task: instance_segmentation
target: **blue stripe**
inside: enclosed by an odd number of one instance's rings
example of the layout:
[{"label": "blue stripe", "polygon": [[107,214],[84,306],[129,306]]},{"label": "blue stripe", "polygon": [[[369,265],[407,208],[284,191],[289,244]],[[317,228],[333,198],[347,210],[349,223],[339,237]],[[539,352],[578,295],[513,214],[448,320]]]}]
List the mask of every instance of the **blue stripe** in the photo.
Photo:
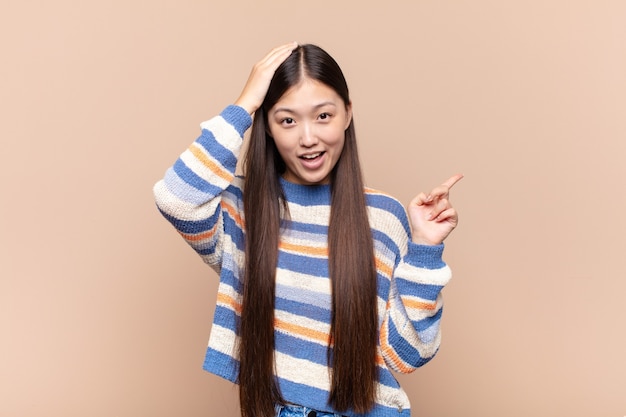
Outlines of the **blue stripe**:
[{"label": "blue stripe", "polygon": [[285,180],[281,176],[280,181],[286,200],[290,203],[297,204],[303,206],[330,206],[331,198],[331,190],[329,184],[317,185],[303,185],[291,183]]},{"label": "blue stripe", "polygon": [[390,285],[390,281],[387,277],[383,276],[379,273],[377,273],[377,296],[385,302],[387,301],[389,294]]},{"label": "blue stripe", "polygon": [[281,250],[278,256],[278,267],[284,269],[294,272],[320,277],[329,277],[328,266],[328,262],[327,258],[315,258],[309,257],[299,254],[292,254]]},{"label": "blue stripe", "polygon": [[204,179],[199,176],[192,170],[179,158],[173,165],[173,170],[181,179],[194,188],[212,196],[216,196],[220,194],[223,190],[221,188],[209,183]]},{"label": "blue stripe", "polygon": [[284,400],[291,403],[297,404],[318,410],[319,411],[333,411],[331,407],[327,404],[328,398],[328,392],[316,388],[311,386],[301,384],[282,378],[278,378],[279,387],[284,396]]},{"label": "blue stripe", "polygon": [[400,277],[396,277],[396,285],[399,293],[405,295],[409,295],[419,297],[423,299],[431,301],[435,301],[437,297],[441,292],[443,288],[443,286],[428,284],[418,283],[407,280]]},{"label": "blue stripe", "polygon": [[393,388],[397,388],[401,386],[400,385],[389,369],[385,367],[378,366],[378,382],[382,385]]},{"label": "blue stripe", "polygon": [[281,223],[281,227],[284,231],[287,236],[301,236],[302,233],[313,235],[318,235],[325,240],[327,240],[328,229],[328,225],[318,225],[309,223],[305,223],[294,221],[287,219],[283,219]]},{"label": "blue stripe", "polygon": [[246,130],[250,127],[252,123],[252,119],[250,115],[243,108],[233,105],[229,105],[221,112],[220,116],[236,129],[240,136],[242,138]]},{"label": "blue stripe", "polygon": [[216,239],[212,239],[208,241],[199,242],[201,243],[189,241],[188,242],[198,254],[205,256],[209,255],[213,255],[218,242]]},{"label": "blue stripe", "polygon": [[418,333],[422,334],[422,333],[426,334],[434,328],[437,329],[439,326],[443,311],[443,309],[439,309],[434,315],[427,317],[421,319],[416,321],[411,321],[414,328]]},{"label": "blue stripe", "polygon": [[304,317],[325,323],[330,323],[331,318],[330,303],[330,297],[329,295],[328,300],[327,308],[310,304],[306,304],[305,302],[300,302],[280,297],[276,297],[275,305],[276,309],[290,313],[302,317]]},{"label": "blue stripe", "polygon": [[240,318],[234,311],[229,308],[220,305],[216,305],[214,316],[214,320],[213,325],[217,325],[228,329],[236,333],[238,327]]},{"label": "blue stripe", "polygon": [[230,356],[224,354],[209,347],[207,348],[203,365],[203,369],[235,383],[238,379],[239,361]]},{"label": "blue stripe", "polygon": [[[327,346],[312,342],[305,341],[299,338],[277,331],[275,334],[275,344],[277,351],[297,359],[302,359],[324,366],[328,366],[327,355]],[[387,368],[383,368],[378,366],[378,380],[381,385],[396,388],[400,386],[396,379]]]},{"label": "blue stripe", "polygon": [[[239,202],[243,202],[243,194],[241,189],[237,186],[232,183],[223,191],[222,198],[231,202],[235,207],[239,208]],[[241,182],[243,178],[239,176],[234,177]]]},{"label": "blue stripe", "polygon": [[442,256],[444,248],[444,244],[430,246],[428,245],[421,245],[409,242],[407,255],[404,260],[408,264],[419,268],[434,269],[439,269],[445,267],[446,264],[442,261]]},{"label": "blue stripe", "polygon": [[201,191],[185,182],[174,170],[171,166],[166,172],[164,178],[164,182],[168,190],[180,200],[196,205],[200,205],[209,201],[213,198],[213,195]]},{"label": "blue stripe", "polygon": [[386,234],[380,231],[373,229],[372,234],[374,241],[374,247],[376,252],[385,254],[388,258],[389,254],[393,255],[394,263],[394,269],[400,261],[400,249],[395,241]]},{"label": "blue stripe", "polygon": [[232,287],[236,290],[237,294],[242,292],[242,284],[240,279],[234,271],[232,264],[234,262],[232,259],[232,255],[225,253],[224,252],[222,260],[222,267],[220,275],[220,283],[222,283]]},{"label": "blue stripe", "polygon": [[162,214],[168,221],[174,225],[177,230],[183,233],[188,234],[196,234],[204,232],[211,229],[216,222],[218,218],[221,213],[221,209],[218,205],[218,208],[215,213],[208,218],[200,220],[181,220],[159,209]]},{"label": "blue stripe", "polygon": [[366,194],[366,205],[375,208],[383,210],[397,218],[404,228],[408,235],[410,232],[410,227],[405,209],[400,202],[393,198],[385,195],[375,194]]},{"label": "blue stripe", "polygon": [[245,242],[243,232],[237,223],[230,215],[227,211],[224,211],[224,217],[223,221],[226,234],[230,235],[233,241],[236,245],[236,248],[241,251],[245,251]]},{"label": "blue stripe", "polygon": [[396,327],[394,322],[391,319],[388,324],[388,336],[389,344],[400,358],[407,363],[414,367],[418,367],[423,365],[428,362],[431,358],[423,358],[415,348],[406,340],[401,336]]},{"label": "blue stripe", "polygon": [[275,347],[277,351],[294,358],[303,359],[323,366],[327,366],[327,346],[318,343],[307,341],[278,330],[275,333]]},{"label": "blue stripe", "polygon": [[442,312],[440,309],[434,316],[417,321],[412,321],[413,326],[418,332],[420,338],[425,344],[429,344],[433,342],[436,338],[439,333],[440,329],[440,323]]},{"label": "blue stripe", "polygon": [[[296,301],[308,305],[325,309],[330,311],[331,305],[331,295],[328,293],[315,291],[304,288],[299,288],[277,283],[276,288],[276,295],[286,300]],[[330,280],[327,278],[323,278],[328,280],[328,291],[330,291]],[[289,310],[292,311],[300,311],[299,309],[297,310]]]},{"label": "blue stripe", "polygon": [[210,130],[202,129],[202,133],[195,142],[213,159],[215,163],[222,166],[232,173],[235,171],[237,160],[237,156],[229,149],[225,147],[218,141],[216,139],[214,135]]}]

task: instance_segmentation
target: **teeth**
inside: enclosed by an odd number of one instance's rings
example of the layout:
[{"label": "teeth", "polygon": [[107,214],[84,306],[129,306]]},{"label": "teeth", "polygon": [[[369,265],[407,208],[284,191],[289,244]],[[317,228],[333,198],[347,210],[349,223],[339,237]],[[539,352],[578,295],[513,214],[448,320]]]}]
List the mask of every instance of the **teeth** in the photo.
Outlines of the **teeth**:
[{"label": "teeth", "polygon": [[317,157],[322,153],[320,152],[317,153],[308,155],[302,155],[302,158],[307,159],[313,159]]}]

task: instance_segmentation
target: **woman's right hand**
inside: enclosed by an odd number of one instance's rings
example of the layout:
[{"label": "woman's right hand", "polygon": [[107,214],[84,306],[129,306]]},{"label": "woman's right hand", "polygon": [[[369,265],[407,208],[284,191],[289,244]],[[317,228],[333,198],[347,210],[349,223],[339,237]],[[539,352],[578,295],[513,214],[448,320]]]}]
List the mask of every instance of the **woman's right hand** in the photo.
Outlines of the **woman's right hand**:
[{"label": "woman's right hand", "polygon": [[298,46],[297,42],[291,42],[275,48],[271,51],[261,60],[255,64],[241,94],[234,104],[243,108],[251,115],[260,107],[264,99],[272,79],[276,70],[290,55],[294,49]]}]

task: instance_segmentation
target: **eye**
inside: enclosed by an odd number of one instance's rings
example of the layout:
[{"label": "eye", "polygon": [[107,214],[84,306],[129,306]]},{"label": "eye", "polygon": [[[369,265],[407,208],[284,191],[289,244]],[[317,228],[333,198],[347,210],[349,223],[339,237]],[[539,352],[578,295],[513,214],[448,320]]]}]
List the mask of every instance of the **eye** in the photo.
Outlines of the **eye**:
[{"label": "eye", "polygon": [[320,120],[328,120],[331,116],[331,114],[326,112],[322,113],[318,116]]},{"label": "eye", "polygon": [[286,117],[288,118],[283,118],[280,122],[281,124],[286,126],[291,125],[295,122],[293,118]]}]

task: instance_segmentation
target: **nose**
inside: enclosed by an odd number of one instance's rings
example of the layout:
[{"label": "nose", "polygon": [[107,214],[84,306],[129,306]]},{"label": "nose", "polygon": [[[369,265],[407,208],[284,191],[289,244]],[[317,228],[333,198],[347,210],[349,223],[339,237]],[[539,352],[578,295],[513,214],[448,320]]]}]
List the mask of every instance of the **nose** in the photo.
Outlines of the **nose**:
[{"label": "nose", "polygon": [[306,123],[302,125],[302,128],[300,134],[300,145],[308,148],[313,146],[318,143],[318,139],[315,130],[310,124]]}]

